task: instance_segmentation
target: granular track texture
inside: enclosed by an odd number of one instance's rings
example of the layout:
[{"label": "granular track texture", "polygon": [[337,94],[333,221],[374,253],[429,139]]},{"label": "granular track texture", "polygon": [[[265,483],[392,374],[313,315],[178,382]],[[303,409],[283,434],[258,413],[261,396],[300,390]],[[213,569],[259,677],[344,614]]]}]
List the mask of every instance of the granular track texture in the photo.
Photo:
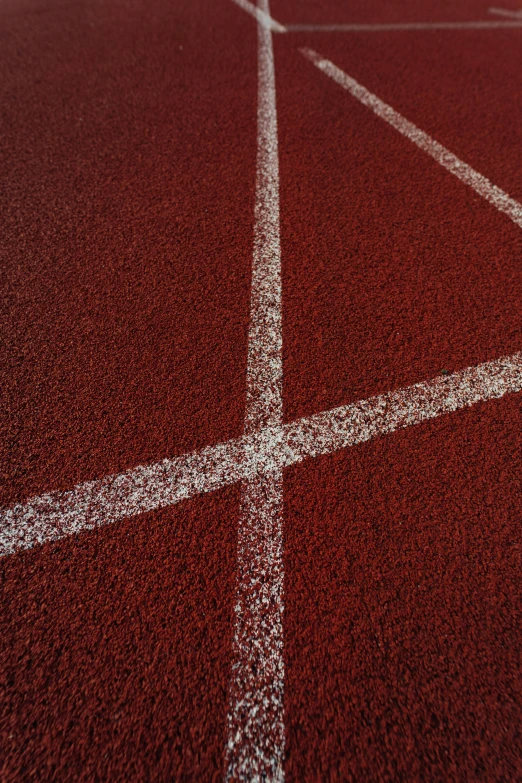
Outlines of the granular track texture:
[{"label": "granular track texture", "polygon": [[257,0],[4,0],[0,12],[1,189],[0,580],[0,780],[6,783],[171,783],[175,781],[438,783],[509,783],[522,780],[522,420],[522,230],[517,222],[354,94],[319,65],[326,61],[452,155],[518,204],[522,202],[521,48],[522,16],[512,0],[494,13],[476,0],[353,0]]}]

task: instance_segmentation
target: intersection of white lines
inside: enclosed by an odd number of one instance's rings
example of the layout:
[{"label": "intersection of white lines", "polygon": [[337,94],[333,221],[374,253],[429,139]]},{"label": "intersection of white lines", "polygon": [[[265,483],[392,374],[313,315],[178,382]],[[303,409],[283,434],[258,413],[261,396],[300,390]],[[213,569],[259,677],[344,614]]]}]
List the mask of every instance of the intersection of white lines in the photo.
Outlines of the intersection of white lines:
[{"label": "intersection of white lines", "polygon": [[[285,729],[284,724],[283,588],[284,584],[282,517],[284,468],[316,456],[326,454],[489,400],[522,391],[522,352],[285,424],[282,415],[282,302],[279,226],[279,181],[275,74],[272,34],[314,27],[278,24],[270,15],[268,0],[258,0],[257,7],[247,0],[233,0],[256,19],[258,28],[258,145],[253,265],[247,375],[247,400],[244,436],[182,456],[78,485],[72,490],[43,495],[0,512],[0,557],[169,505],[240,481],[243,490],[238,535],[238,566],[232,675],[230,683],[225,780],[284,782]],[[522,206],[327,60],[309,49],[301,52],[332,79],[522,228]],[[441,23],[439,27],[496,27],[521,25],[517,22]],[[323,25],[314,29],[379,29],[379,25]],[[427,30],[431,25],[401,26]],[[496,8],[490,12],[509,16]]]}]

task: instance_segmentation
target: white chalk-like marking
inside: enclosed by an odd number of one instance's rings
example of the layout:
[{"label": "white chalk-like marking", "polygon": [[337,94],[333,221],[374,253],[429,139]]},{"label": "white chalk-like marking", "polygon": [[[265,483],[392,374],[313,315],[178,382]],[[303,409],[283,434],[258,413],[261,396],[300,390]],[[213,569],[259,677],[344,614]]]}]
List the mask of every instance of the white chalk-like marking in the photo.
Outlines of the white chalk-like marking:
[{"label": "white chalk-like marking", "polygon": [[282,426],[276,426],[186,455],[79,485],[73,490],[44,495],[0,511],[0,557],[143,513],[170,506],[189,498],[239,482],[255,481],[259,476],[276,475],[279,470],[310,458],[331,453],[476,404],[522,391],[522,352],[458,372],[297,420]]},{"label": "white chalk-like marking", "polygon": [[390,125],[428,154],[438,163],[471,188],[500,211],[505,213],[513,222],[522,228],[522,205],[513,199],[489,180],[460,159],[400,114],[331,62],[310,49],[304,48],[300,51],[319,69]]},{"label": "white chalk-like marking", "polygon": [[[287,33],[298,32],[377,32],[451,30],[478,30],[518,28],[522,27],[522,22],[512,21],[488,21],[443,22],[433,22],[393,23],[381,23],[313,24],[287,24],[285,29]],[[515,19],[522,18],[513,13]]]},{"label": "white chalk-like marking", "polygon": [[260,7],[258,7],[248,0],[233,0],[237,5],[253,17],[264,27],[274,32],[281,33],[285,33],[287,28],[272,18],[269,12]]},{"label": "white chalk-like marking", "polygon": [[522,352],[506,357],[463,370],[454,374],[440,377],[392,392],[301,419],[284,427],[284,448],[287,460],[290,454],[293,464],[311,457],[329,454],[364,442],[479,403],[522,391]]},{"label": "white chalk-like marking", "polygon": [[[283,636],[283,548],[282,525],[283,485],[282,466],[271,467],[272,456],[268,454],[264,469],[259,475],[243,484],[238,534],[238,567],[234,641],[225,755],[227,781],[282,783],[284,779],[283,763],[285,747],[283,692],[284,685]],[[245,436],[253,435],[268,427],[282,430],[282,313],[278,146],[275,73],[271,25],[258,23],[258,92],[256,192],[246,393]],[[270,19],[269,0],[258,0],[258,10]]]},{"label": "white chalk-like marking", "polygon": [[[258,87],[256,200],[255,204],[250,323],[248,343],[246,414],[245,433],[252,432],[282,421],[282,343],[281,266],[279,196],[279,170],[274,62],[271,31],[259,24],[258,29]],[[268,3],[262,0],[260,7],[268,10]]]},{"label": "white chalk-like marking", "polygon": [[283,704],[284,688],[283,629],[283,533],[282,529],[283,483],[282,468],[270,473],[263,473],[244,485],[240,518],[238,549],[238,591],[235,609],[234,659],[229,698],[227,761],[227,780],[242,781],[283,781],[285,737]]},{"label": "white chalk-like marking", "polygon": [[498,8],[492,7],[488,9],[489,13],[506,17],[510,17],[516,19],[522,20],[522,10],[518,10],[516,11]]},{"label": "white chalk-like marking", "polygon": [[140,466],[126,472],[81,484],[72,490],[44,495],[0,512],[0,555],[6,555],[117,521],[130,516],[166,507],[198,494],[216,489],[229,483],[230,476],[235,475],[237,482],[250,473],[243,470],[247,463],[242,442],[232,440],[227,443],[207,448],[201,451],[147,466]]}]

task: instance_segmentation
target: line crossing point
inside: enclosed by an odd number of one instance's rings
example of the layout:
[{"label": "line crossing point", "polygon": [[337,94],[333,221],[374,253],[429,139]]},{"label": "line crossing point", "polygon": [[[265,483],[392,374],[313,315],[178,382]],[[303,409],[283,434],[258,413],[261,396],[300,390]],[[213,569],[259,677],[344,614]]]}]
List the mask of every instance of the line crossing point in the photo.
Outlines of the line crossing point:
[{"label": "line crossing point", "polygon": [[260,474],[275,474],[278,470],[321,455],[326,455],[477,404],[522,391],[522,352],[454,373],[310,416],[278,427],[273,427],[185,455],[78,485],[72,490],[43,495],[0,511],[0,556],[6,556],[123,519],[170,506],[204,493],[214,491],[229,485],[254,479]]},{"label": "line crossing point", "polygon": [[[238,565],[232,671],[227,722],[228,739],[225,750],[226,780],[282,783],[284,779],[285,732],[284,727],[283,592],[284,575],[282,523],[283,489],[282,467],[278,465],[270,470],[263,470],[252,479],[243,483],[239,521],[237,559]],[[258,92],[256,194],[254,220],[254,238],[246,387],[245,435],[250,435],[268,427],[282,428],[283,414],[282,379],[282,312],[278,142],[274,56],[271,25],[258,23]],[[270,18],[269,0],[258,0],[258,8],[265,18]]]},{"label": "line crossing point", "polygon": [[272,32],[283,33],[287,32],[285,26],[273,19],[268,11],[264,10],[262,6],[257,6],[247,0],[233,0],[237,5],[253,17],[264,27]]}]

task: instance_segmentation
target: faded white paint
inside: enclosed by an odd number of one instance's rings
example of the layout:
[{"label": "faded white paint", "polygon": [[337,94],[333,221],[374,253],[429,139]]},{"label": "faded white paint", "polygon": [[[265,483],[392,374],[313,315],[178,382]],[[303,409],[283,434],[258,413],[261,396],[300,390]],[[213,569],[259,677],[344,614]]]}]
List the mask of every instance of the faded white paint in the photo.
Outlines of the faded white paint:
[{"label": "faded white paint", "polygon": [[[522,21],[488,21],[440,22],[386,23],[382,23],[313,24],[287,24],[285,29],[287,33],[300,32],[352,32],[356,33],[365,32],[386,32],[448,30],[480,30],[522,28]],[[522,19],[518,14],[512,14],[515,19]]]},{"label": "faded white paint", "polygon": [[522,9],[514,11],[514,10],[503,9],[499,8],[491,7],[489,9],[489,13],[506,17],[514,18],[515,19],[522,20]]},{"label": "faded white paint", "polygon": [[286,32],[286,28],[282,25],[273,19],[268,11],[264,10],[262,6],[259,7],[247,0],[233,0],[238,6],[256,19],[260,25],[271,31],[281,33]]}]

